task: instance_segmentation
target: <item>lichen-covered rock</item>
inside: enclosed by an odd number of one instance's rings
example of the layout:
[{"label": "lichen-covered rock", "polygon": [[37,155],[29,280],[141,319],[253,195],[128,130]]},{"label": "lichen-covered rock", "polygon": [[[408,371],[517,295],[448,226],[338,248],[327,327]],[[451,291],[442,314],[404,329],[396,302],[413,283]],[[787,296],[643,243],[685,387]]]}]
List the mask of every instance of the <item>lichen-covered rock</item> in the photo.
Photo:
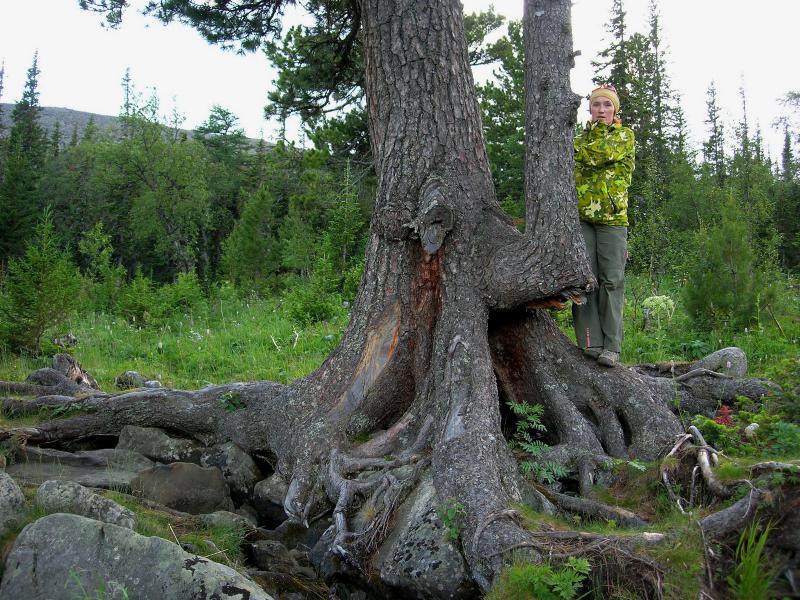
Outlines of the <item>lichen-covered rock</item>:
[{"label": "lichen-covered rock", "polygon": [[432,482],[427,478],[421,482],[414,494],[407,499],[398,512],[396,519],[397,526],[381,547],[374,564],[382,582],[389,587],[395,589],[400,597],[407,598],[464,599],[477,597],[477,591],[468,573],[462,556],[450,541],[447,530],[437,518],[438,501]]},{"label": "lichen-covered rock", "polygon": [[271,596],[231,568],[184,551],[177,545],[158,537],[146,537],[117,526],[69,514],[52,514],[25,527],[18,537],[7,559],[0,592],[0,600],[47,600],[57,598],[83,597],[102,586],[107,590],[104,598],[117,600],[124,597],[165,600],[244,600],[273,600]]},{"label": "lichen-covered rock", "polygon": [[215,467],[207,468],[191,463],[176,462],[166,465],[158,465],[140,472],[131,482],[132,491],[146,498],[171,508],[192,514],[206,514],[221,510],[232,510],[233,506],[227,485],[220,469]]},{"label": "lichen-covered rock", "polygon": [[115,386],[119,389],[128,389],[144,387],[146,380],[147,379],[136,371],[127,371],[115,377]]},{"label": "lichen-covered rock", "polygon": [[221,470],[230,488],[233,499],[240,504],[244,502],[252,495],[254,487],[264,476],[251,457],[231,441],[211,448],[201,459],[200,464],[206,467],[216,466]]},{"label": "lichen-covered rock", "polygon": [[128,425],[123,428],[118,439],[117,449],[124,449],[137,452],[153,460],[161,463],[184,462],[191,462],[199,464],[203,455],[204,449],[200,444],[193,440],[169,437],[162,429],[141,427]]},{"label": "lichen-covered rock", "polygon": [[128,509],[111,500],[94,493],[77,483],[66,481],[50,480],[42,484],[37,491],[35,501],[49,513],[71,513],[134,530],[136,523],[136,515]]},{"label": "lichen-covered rock", "polygon": [[8,530],[16,526],[25,509],[25,502],[24,497],[17,483],[6,472],[0,472],[0,536]]}]

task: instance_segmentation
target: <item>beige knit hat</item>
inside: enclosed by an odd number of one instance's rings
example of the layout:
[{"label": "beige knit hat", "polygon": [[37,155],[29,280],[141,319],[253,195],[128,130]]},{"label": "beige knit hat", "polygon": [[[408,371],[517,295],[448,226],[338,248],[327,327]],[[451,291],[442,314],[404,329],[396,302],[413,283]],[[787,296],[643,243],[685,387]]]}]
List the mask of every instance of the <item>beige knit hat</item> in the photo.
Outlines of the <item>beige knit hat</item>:
[{"label": "beige knit hat", "polygon": [[616,91],[615,87],[609,84],[604,84],[592,90],[589,101],[591,103],[595,98],[602,97],[609,99],[612,103],[616,112],[619,112],[620,108],[620,101]]}]

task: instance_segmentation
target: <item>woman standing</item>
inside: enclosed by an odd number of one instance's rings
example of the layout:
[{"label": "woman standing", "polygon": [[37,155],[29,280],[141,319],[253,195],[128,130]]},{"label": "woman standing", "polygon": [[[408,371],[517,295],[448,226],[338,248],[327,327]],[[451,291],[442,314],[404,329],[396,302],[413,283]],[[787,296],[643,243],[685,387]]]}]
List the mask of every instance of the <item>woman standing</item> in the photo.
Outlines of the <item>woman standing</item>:
[{"label": "woman standing", "polygon": [[589,294],[583,305],[573,305],[573,316],[578,347],[604,367],[618,364],[623,335],[622,318],[624,299],[624,269],[627,256],[627,220],[628,191],[634,166],[635,142],[632,130],[622,126],[618,115],[620,108],[619,98],[613,85],[603,85],[592,91],[590,98],[590,120],[575,140],[575,174],[580,222],[590,263],[598,284],[597,289]]}]

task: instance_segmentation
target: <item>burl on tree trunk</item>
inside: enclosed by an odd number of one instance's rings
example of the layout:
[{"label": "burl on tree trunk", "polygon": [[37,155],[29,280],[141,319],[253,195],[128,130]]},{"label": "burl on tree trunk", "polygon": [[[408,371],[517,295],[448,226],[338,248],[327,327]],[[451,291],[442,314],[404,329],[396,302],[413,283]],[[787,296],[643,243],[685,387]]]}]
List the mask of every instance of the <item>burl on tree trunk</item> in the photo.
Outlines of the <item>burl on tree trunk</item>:
[{"label": "burl on tree trunk", "polygon": [[[594,284],[579,231],[573,177],[572,133],[579,99],[569,88],[569,71],[573,62],[569,0],[527,0],[525,7],[527,126],[526,178],[527,228],[520,234],[495,199],[463,30],[462,8],[458,0],[362,0],[361,12],[370,132],[379,182],[367,250],[365,272],[343,341],[317,371],[287,386],[266,382],[212,386],[198,391],[144,390],[111,397],[86,387],[15,387],[33,384],[3,384],[4,389],[39,396],[29,407],[70,402],[90,407],[93,412],[18,431],[30,443],[62,444],[79,438],[118,434],[125,424],[160,427],[210,444],[230,440],[251,454],[269,456],[290,484],[285,502],[286,515],[303,523],[332,505],[336,534],[330,552],[363,563],[388,534],[391,513],[426,472],[431,474],[439,501],[457,501],[464,509],[459,545],[475,583],[485,590],[501,569],[509,548],[526,548],[534,561],[547,543],[519,526],[511,507],[522,498],[522,481],[501,429],[501,398],[543,405],[551,458],[579,472],[580,488],[588,491],[596,468],[612,457],[654,459],[667,453],[684,430],[670,407],[677,394],[687,404],[716,408],[719,380],[707,371],[685,381],[706,382],[701,394],[662,373],[599,367],[570,344],[546,312],[529,307],[580,297]],[[385,507],[373,520],[382,524],[353,529],[351,516],[366,497]],[[579,510],[620,516],[613,508],[574,500]],[[243,407],[230,413],[222,405],[234,393]],[[546,501],[568,506],[571,500],[551,494]]]}]

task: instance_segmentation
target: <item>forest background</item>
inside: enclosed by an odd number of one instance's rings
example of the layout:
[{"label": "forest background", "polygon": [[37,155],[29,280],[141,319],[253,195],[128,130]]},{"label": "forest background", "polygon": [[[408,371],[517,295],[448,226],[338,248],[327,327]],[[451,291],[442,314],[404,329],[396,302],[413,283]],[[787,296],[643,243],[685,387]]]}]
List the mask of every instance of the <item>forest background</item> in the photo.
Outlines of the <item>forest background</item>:
[{"label": "forest background", "polygon": [[[309,149],[284,140],[274,145],[247,139],[232,112],[215,105],[205,122],[192,132],[182,131],[180,115],[162,116],[157,95],[141,96],[129,74],[123,78],[120,116],[117,128],[44,129],[39,120],[39,71],[35,55],[22,93],[0,137],[0,378],[13,380],[44,364],[54,349],[52,339],[70,331],[80,340],[74,352],[107,387],[125,369],[139,369],[171,386],[188,387],[235,379],[292,380],[317,366],[338,341],[360,278],[375,181],[358,76],[341,89],[333,105],[317,95],[314,69],[298,69],[293,59],[320,33],[299,25],[267,53],[280,73],[266,112],[280,119],[299,113],[308,133]],[[653,2],[647,30],[630,31],[622,2],[616,0],[608,29],[609,42],[595,64],[596,82],[613,81],[621,95],[624,121],[637,135],[636,169],[630,192],[630,259],[627,291],[625,363],[695,359],[718,347],[738,345],[747,351],[754,374],[770,377],[791,391],[800,384],[797,269],[800,265],[800,184],[795,153],[800,137],[800,91],[786,90],[784,118],[773,124],[785,135],[782,153],[776,161],[764,151],[761,128],[751,125],[743,88],[739,121],[724,121],[714,82],[708,82],[706,127],[701,148],[692,147],[679,96],[671,88],[657,4]],[[486,141],[499,203],[523,226],[523,80],[521,27],[512,21],[499,39],[490,35],[504,26],[502,17],[490,11],[466,18],[473,65],[493,65],[495,79],[478,86]],[[566,332],[572,329],[568,310],[558,316]]]}]

